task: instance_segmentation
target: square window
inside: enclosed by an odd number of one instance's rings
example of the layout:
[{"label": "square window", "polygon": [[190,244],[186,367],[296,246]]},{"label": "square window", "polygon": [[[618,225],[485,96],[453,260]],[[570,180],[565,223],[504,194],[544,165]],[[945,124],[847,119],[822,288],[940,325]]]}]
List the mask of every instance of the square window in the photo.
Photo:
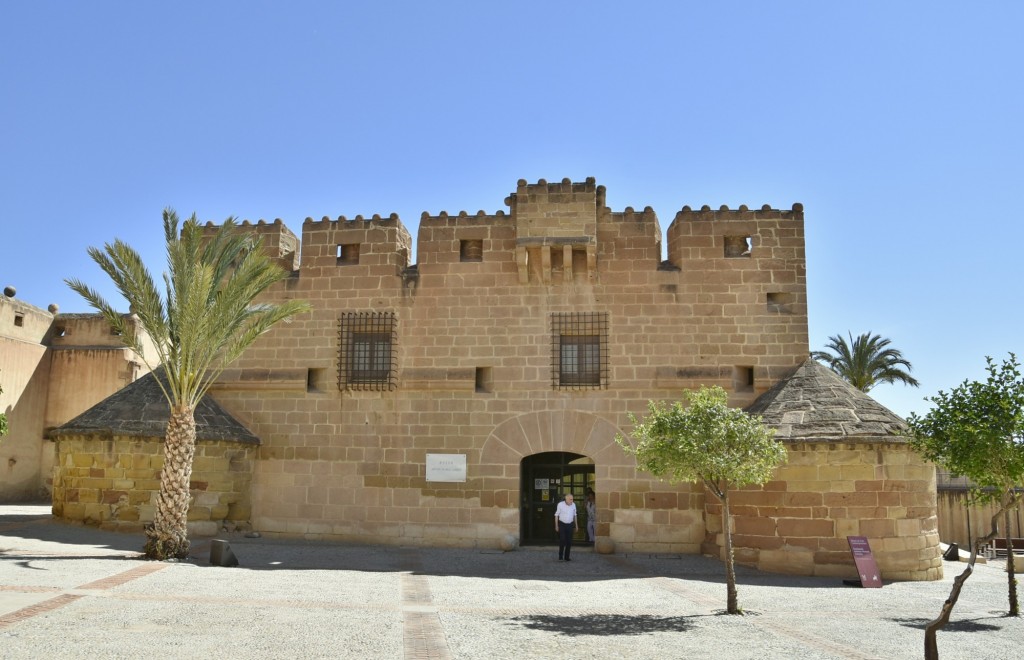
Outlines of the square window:
[{"label": "square window", "polygon": [[359,263],[360,248],[360,244],[357,243],[353,244],[342,244],[337,246],[337,265],[355,265]]},{"label": "square window", "polygon": [[733,387],[735,392],[740,393],[749,393],[754,391],[754,366],[735,366],[733,369]]},{"label": "square window", "polygon": [[339,384],[342,389],[365,390],[394,390],[395,353],[394,348],[396,342],[395,331],[396,326],[394,313],[347,313],[340,318],[340,355]]},{"label": "square window", "polygon": [[377,333],[358,332],[353,334],[349,347],[350,353],[350,382],[365,383],[386,381],[390,370],[391,358],[391,338],[389,334]]},{"label": "square window", "polygon": [[24,323],[24,314],[15,313],[14,320],[14,325],[17,327],[23,327]]},{"label": "square window", "polygon": [[778,292],[767,292],[767,312],[772,313],[788,314],[792,312],[791,305],[793,301],[794,297],[792,293]]},{"label": "square window", "polygon": [[460,240],[460,262],[482,262],[483,242],[481,239],[468,239],[466,240]]},{"label": "square window", "polygon": [[489,393],[493,391],[493,386],[492,367],[477,367],[475,370],[475,392],[480,393]]},{"label": "square window", "polygon": [[724,240],[724,254],[725,258],[750,258],[752,251],[752,241],[750,236],[726,236]]},{"label": "square window", "polygon": [[608,313],[557,313],[552,315],[552,386],[556,389],[591,389],[608,387]]},{"label": "square window", "polygon": [[573,336],[563,335],[560,339],[560,369],[559,380],[561,385],[600,385],[600,337],[595,335],[579,336]]}]

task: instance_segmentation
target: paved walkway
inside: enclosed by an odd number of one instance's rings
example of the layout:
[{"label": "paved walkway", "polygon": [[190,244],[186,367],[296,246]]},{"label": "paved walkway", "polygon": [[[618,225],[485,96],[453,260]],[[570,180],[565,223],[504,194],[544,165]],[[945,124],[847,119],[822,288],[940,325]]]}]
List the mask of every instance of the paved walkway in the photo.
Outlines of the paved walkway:
[{"label": "paved walkway", "polygon": [[[929,583],[893,583],[876,590],[845,587],[838,579],[777,576],[741,568],[738,591],[746,617],[721,615],[725,598],[724,569],[719,562],[704,557],[643,555],[601,556],[580,548],[570,564],[556,561],[554,549],[510,552],[347,545],[226,536],[241,565],[231,568],[209,566],[209,540],[195,540],[194,561],[172,564],[138,560],[142,536],[117,534],[52,521],[46,506],[0,506],[0,658],[252,658],[654,658],[914,658],[923,656],[923,622],[936,616],[959,566],[947,563],[946,580]],[[1000,562],[979,567],[965,587],[949,628],[938,635],[942,658],[1011,658],[1024,656],[1024,622],[1006,617],[1006,575]]]}]

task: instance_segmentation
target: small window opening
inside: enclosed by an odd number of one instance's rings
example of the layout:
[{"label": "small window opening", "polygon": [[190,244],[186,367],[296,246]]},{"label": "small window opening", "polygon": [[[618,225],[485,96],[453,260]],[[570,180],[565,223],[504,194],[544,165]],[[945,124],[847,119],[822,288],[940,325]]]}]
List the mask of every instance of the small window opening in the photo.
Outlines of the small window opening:
[{"label": "small window opening", "polygon": [[309,368],[307,371],[307,381],[306,388],[308,393],[321,393],[325,391],[325,386],[326,382],[325,377],[326,373],[326,369],[320,368]]},{"label": "small window opening", "polygon": [[561,246],[555,246],[551,249],[550,256],[551,269],[553,274],[561,273],[563,269],[563,256],[564,254]]},{"label": "small window opening", "polygon": [[54,329],[54,337],[62,337],[66,336],[67,332],[66,327],[62,326],[56,326]]},{"label": "small window opening", "polygon": [[477,367],[475,370],[475,391],[478,393],[489,393],[493,391],[492,367]]},{"label": "small window opening", "polygon": [[750,258],[752,249],[752,242],[750,236],[726,236],[725,241],[724,256],[727,258]]},{"label": "small window opening", "polygon": [[572,250],[572,261],[573,277],[575,281],[585,281],[587,278],[588,263],[586,250]]},{"label": "small window opening", "polygon": [[784,292],[767,292],[767,311],[770,313],[776,313],[787,314],[792,313],[791,305],[793,301],[793,294]]},{"label": "small window opening", "polygon": [[23,327],[24,323],[24,315],[22,314],[16,313],[14,317],[14,325],[18,327]]},{"label": "small window opening", "polygon": [[120,331],[115,328],[111,328],[110,333],[113,336],[121,336],[122,334]]},{"label": "small window opening", "polygon": [[359,263],[360,248],[360,244],[356,243],[352,244],[341,244],[337,246],[337,265],[354,265]]},{"label": "small window opening", "polygon": [[733,383],[734,391],[739,392],[754,392],[754,366],[735,366],[733,370]]},{"label": "small window opening", "polygon": [[460,240],[460,262],[482,262],[483,242],[481,239],[468,239],[466,240]]}]

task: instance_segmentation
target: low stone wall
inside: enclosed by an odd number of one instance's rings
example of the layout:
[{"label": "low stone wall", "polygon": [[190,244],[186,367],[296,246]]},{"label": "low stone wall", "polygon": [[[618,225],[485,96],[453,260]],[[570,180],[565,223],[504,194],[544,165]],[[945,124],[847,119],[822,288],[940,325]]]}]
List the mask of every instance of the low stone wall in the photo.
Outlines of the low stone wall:
[{"label": "low stone wall", "polygon": [[[54,471],[53,512],[56,517],[120,531],[137,531],[153,520],[163,458],[162,439],[131,437],[60,436],[56,440],[56,466]],[[190,531],[196,534],[215,534],[220,527],[221,521],[248,522],[251,516],[250,488],[257,446],[227,441],[198,440],[191,479],[192,500],[188,516]]]},{"label": "low stone wall", "polygon": [[[803,443],[788,445],[789,462],[777,471],[776,478],[762,487],[737,490],[730,495],[736,561],[771,572],[853,578],[857,575],[846,536],[866,536],[884,580],[933,580],[942,578],[935,489],[935,469],[904,444],[857,444]],[[707,500],[707,535],[703,551],[713,554],[724,554],[720,502],[709,494]]]}]

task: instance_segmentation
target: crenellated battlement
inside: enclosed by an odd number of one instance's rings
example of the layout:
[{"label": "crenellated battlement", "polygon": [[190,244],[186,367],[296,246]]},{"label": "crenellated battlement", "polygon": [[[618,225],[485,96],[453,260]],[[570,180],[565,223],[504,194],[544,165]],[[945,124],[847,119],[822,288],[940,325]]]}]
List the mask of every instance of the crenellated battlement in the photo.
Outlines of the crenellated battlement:
[{"label": "crenellated battlement", "polygon": [[[787,300],[803,299],[804,292],[795,292],[804,282],[803,206],[797,202],[788,211],[765,205],[756,210],[742,204],[738,209],[685,206],[677,212],[665,235],[652,206],[614,211],[606,206],[606,190],[592,176],[579,183],[566,178],[558,182],[518,180],[516,190],[504,200],[510,210],[421,213],[416,237],[417,281],[434,287],[450,274],[472,275],[497,284],[506,276],[519,285],[597,284],[604,273],[614,279],[625,273],[637,283],[652,273],[683,272],[687,278],[758,278],[790,284],[772,290]],[[309,287],[323,278],[372,276],[379,286],[400,286],[412,253],[412,237],[396,213],[304,219],[301,241],[279,220],[241,223],[258,234],[273,257],[297,272]],[[667,244],[667,261],[662,261],[663,238]],[[740,271],[760,274],[734,275]]]},{"label": "crenellated battlement", "polygon": [[751,210],[745,205],[740,205],[737,210],[732,210],[726,205],[721,205],[718,210],[713,210],[706,204],[696,211],[689,206],[684,206],[676,215],[674,221],[731,221],[754,220],[780,220],[784,219],[797,220],[803,221],[803,204],[795,203],[789,211],[771,208],[767,203],[757,210]]},{"label": "crenellated battlement", "polygon": [[463,221],[467,224],[476,224],[480,222],[489,222],[502,220],[508,217],[504,210],[498,210],[493,214],[489,214],[483,210],[479,210],[475,213],[471,214],[464,210],[454,214],[450,214],[446,211],[442,211],[436,215],[432,215],[425,210],[420,217],[420,225],[435,223],[446,223],[452,221]]},{"label": "crenellated battlement", "polygon": [[[254,223],[248,220],[244,220],[238,224],[246,232],[254,233],[263,243],[264,249],[267,255],[285,269],[291,271],[299,270],[300,265],[299,238],[279,218],[271,222],[261,219]],[[209,220],[204,227],[205,235],[210,235],[220,226]]]}]

